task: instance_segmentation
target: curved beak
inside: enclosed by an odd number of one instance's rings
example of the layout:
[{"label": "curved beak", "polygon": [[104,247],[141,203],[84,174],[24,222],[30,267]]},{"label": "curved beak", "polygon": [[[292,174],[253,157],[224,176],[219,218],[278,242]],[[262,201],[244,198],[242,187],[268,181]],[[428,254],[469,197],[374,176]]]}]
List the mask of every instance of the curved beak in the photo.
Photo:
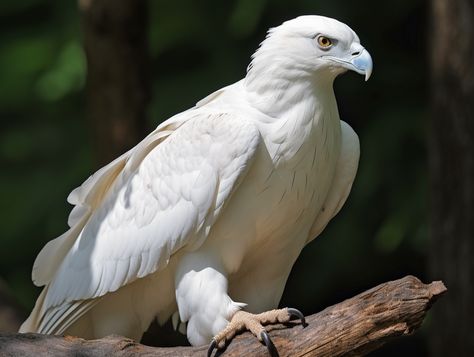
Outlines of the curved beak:
[{"label": "curved beak", "polygon": [[364,47],[359,44],[355,44],[351,47],[350,56],[347,58],[342,58],[331,56],[326,56],[324,57],[330,60],[336,62],[346,69],[354,71],[365,76],[365,82],[369,79],[372,73],[373,65],[372,59],[369,53]]},{"label": "curved beak", "polygon": [[362,48],[357,55],[353,56],[351,60],[347,63],[353,68],[349,68],[360,74],[365,75],[365,82],[369,79],[371,75],[373,67],[373,62],[371,57],[368,51]]}]

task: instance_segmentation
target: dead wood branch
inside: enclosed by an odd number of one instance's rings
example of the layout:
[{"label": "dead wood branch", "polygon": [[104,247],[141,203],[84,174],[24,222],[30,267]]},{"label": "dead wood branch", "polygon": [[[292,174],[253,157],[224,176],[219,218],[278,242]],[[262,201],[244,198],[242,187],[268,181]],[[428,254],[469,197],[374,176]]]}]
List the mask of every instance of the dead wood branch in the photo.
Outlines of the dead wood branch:
[{"label": "dead wood branch", "polygon": [[[387,282],[306,318],[309,326],[303,329],[300,325],[295,324],[289,328],[278,326],[272,328],[270,334],[281,356],[358,356],[364,355],[396,337],[410,334],[420,326],[427,312],[439,296],[447,291],[441,280],[426,285],[412,275],[395,281]],[[110,336],[102,339],[89,341],[69,336],[64,337],[33,334],[11,334],[9,335],[0,335],[0,356],[7,356],[170,356],[205,356],[207,347],[189,347],[157,348],[145,346],[120,336]],[[247,332],[235,338],[224,353],[225,357],[236,356],[267,356],[266,348]]]}]

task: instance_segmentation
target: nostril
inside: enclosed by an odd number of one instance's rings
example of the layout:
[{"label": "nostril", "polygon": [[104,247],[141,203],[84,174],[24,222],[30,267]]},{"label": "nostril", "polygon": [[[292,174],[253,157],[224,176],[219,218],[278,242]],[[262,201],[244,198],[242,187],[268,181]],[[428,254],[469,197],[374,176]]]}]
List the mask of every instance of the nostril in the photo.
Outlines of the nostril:
[{"label": "nostril", "polygon": [[355,51],[357,52],[353,52],[352,55],[353,56],[358,56],[360,53],[360,51]]}]

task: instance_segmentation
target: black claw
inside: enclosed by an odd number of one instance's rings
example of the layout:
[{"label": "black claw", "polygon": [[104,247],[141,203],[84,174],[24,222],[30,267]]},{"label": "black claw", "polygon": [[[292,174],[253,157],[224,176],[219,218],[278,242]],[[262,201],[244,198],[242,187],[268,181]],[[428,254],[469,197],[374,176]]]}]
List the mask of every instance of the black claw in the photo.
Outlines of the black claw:
[{"label": "black claw", "polygon": [[293,317],[299,318],[301,321],[301,325],[302,323],[303,327],[306,327],[307,325],[304,315],[298,310],[294,308],[287,308],[287,310],[290,316],[290,318]]},{"label": "black claw", "polygon": [[217,344],[216,340],[214,339],[213,338],[208,349],[207,356],[207,357],[211,357],[213,350],[216,348]]},{"label": "black claw", "polygon": [[277,350],[272,341],[268,335],[266,331],[262,331],[261,334],[260,334],[263,341],[266,346],[271,357],[279,357],[279,354]]}]

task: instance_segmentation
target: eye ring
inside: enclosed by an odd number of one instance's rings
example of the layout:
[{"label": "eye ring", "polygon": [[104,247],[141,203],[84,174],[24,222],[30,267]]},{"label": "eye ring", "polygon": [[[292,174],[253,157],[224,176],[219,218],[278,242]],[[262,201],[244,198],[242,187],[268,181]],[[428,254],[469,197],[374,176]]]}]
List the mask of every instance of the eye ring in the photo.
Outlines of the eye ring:
[{"label": "eye ring", "polygon": [[332,45],[333,44],[330,38],[321,35],[317,37],[317,41],[318,45],[320,48],[325,50],[329,49]]}]

